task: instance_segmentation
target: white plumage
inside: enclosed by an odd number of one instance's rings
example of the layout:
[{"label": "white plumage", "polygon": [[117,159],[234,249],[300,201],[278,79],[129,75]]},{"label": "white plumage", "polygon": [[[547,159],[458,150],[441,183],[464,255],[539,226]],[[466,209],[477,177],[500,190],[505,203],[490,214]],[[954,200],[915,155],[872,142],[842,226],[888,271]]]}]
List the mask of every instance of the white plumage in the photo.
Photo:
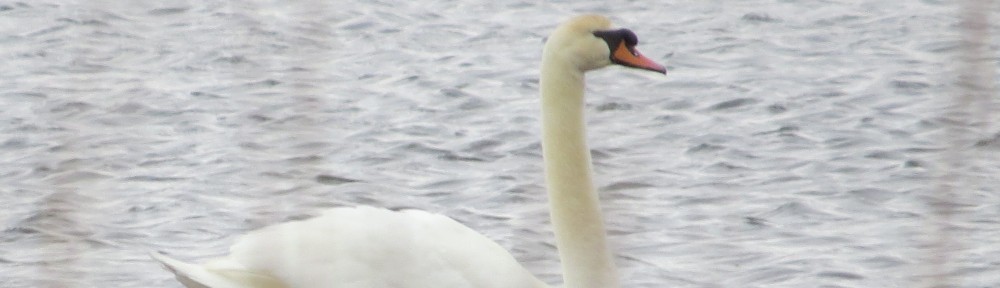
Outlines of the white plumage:
[{"label": "white plumage", "polygon": [[254,231],[242,237],[231,247],[230,256],[199,265],[185,264],[158,254],[154,256],[177,274],[212,288],[261,287],[338,287],[351,288],[376,287],[545,287],[529,273],[504,249],[486,237],[447,217],[416,210],[393,211],[378,208],[363,206],[330,209],[315,218],[284,223]]}]

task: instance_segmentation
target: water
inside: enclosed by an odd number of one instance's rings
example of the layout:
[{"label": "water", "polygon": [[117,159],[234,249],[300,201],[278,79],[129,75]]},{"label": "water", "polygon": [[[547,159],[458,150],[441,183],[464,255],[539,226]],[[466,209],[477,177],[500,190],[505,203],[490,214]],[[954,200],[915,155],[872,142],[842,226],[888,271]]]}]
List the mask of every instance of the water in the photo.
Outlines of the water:
[{"label": "water", "polygon": [[[954,64],[960,43],[957,6],[949,1],[700,1],[680,3],[536,3],[532,1],[375,1],[362,3],[249,1],[179,1],[153,4],[130,1],[29,1],[0,3],[0,108],[0,240],[0,287],[181,287],[145,254],[156,249],[189,261],[223,254],[235,236],[269,224],[306,217],[328,207],[359,204],[415,208],[447,214],[506,246],[532,271],[551,284],[560,282],[543,190],[538,126],[537,71],[543,37],[560,21],[580,12],[600,12],[637,32],[645,55],[668,63],[668,77],[616,68],[590,74],[588,90],[589,133],[603,205],[626,287],[914,287],[941,269],[956,287],[1000,287],[1000,199],[996,186],[1000,169],[996,113],[974,114],[972,127],[944,113],[957,111]],[[977,102],[980,111],[1000,111],[996,99]],[[948,251],[942,266],[933,266],[936,248]],[[936,194],[942,183],[951,183],[955,196]],[[997,63],[998,39],[993,37],[989,61]],[[949,207],[951,217],[934,215],[935,207]],[[937,177],[955,172],[954,182],[938,182]]]}]

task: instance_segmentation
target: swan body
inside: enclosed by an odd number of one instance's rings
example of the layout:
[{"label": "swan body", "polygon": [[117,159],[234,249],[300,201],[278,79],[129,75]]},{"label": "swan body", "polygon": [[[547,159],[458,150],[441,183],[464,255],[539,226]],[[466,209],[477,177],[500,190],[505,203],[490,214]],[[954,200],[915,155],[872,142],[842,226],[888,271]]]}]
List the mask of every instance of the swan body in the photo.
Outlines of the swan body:
[{"label": "swan body", "polygon": [[[504,249],[493,241],[448,217],[416,210],[393,211],[380,208],[362,206],[329,209],[318,217],[266,227],[243,236],[231,247],[229,256],[201,265],[186,264],[158,254],[153,256],[178,275],[190,278],[180,281],[189,287],[229,288],[330,287],[360,288],[372,287],[545,287],[543,283],[531,275]],[[204,286],[193,286],[184,282],[204,283]]]},{"label": "swan body", "polygon": [[[368,288],[383,287],[408,288],[475,287],[479,288],[548,287],[522,267],[512,255],[495,242],[448,217],[416,210],[396,211],[363,206],[329,209],[318,217],[274,225],[250,233],[240,238],[227,256],[201,264],[190,264],[156,253],[151,255],[188,288]],[[543,53],[541,82],[544,162],[552,220],[563,268],[564,288],[618,288],[618,276],[606,241],[596,193],[591,180],[592,170],[584,130],[583,88],[584,72],[615,64],[664,73],[664,68],[635,51],[636,36],[627,29],[612,30],[609,19],[596,15],[582,15],[562,24],[548,38]]]}]

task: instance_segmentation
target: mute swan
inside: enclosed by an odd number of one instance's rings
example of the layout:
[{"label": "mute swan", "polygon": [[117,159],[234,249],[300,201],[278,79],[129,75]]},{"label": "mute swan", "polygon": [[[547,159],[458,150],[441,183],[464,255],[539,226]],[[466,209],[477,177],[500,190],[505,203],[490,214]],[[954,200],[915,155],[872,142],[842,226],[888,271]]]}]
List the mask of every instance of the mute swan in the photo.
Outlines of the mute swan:
[{"label": "mute swan", "polygon": [[[318,217],[271,226],[249,233],[232,246],[230,255],[201,265],[188,264],[157,253],[151,255],[174,274],[179,281],[189,288],[231,288],[396,287],[400,288],[491,287],[549,287],[527,271],[503,248],[489,239],[445,216],[415,210],[395,211],[371,207],[332,208]],[[564,276],[564,287],[574,288],[593,287],[619,287],[617,272],[607,246],[596,193],[592,185],[590,155],[585,141],[583,100],[585,72],[614,64],[665,73],[666,69],[635,51],[637,36],[627,29],[612,29],[608,19],[595,15],[582,15],[574,18],[558,27],[547,40],[544,48],[541,72],[541,84],[543,123],[543,152],[552,219]]]}]

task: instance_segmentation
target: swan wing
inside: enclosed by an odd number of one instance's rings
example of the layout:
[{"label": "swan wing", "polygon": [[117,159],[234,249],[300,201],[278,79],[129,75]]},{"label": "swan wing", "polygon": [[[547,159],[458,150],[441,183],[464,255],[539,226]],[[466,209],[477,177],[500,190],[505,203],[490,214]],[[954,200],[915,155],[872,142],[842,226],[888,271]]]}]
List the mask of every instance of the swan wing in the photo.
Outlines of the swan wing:
[{"label": "swan wing", "polygon": [[268,287],[272,286],[211,286],[217,284],[239,283],[265,283],[258,280],[270,280],[283,286],[273,287],[306,288],[334,287],[343,288],[393,287],[399,288],[446,287],[508,288],[513,287],[548,287],[527,271],[500,245],[467,227],[445,216],[415,210],[395,211],[364,206],[331,209],[314,218],[269,226],[243,236],[231,248],[230,255],[203,266],[192,265],[163,257],[157,258],[178,275],[204,286],[187,286],[193,288]]},{"label": "swan wing", "polygon": [[287,288],[280,281],[270,276],[241,269],[236,268],[216,267],[219,263],[211,265],[196,265],[183,262],[169,257],[162,254],[154,252],[150,253],[151,257],[159,262],[169,271],[173,272],[179,282],[189,288]]}]

